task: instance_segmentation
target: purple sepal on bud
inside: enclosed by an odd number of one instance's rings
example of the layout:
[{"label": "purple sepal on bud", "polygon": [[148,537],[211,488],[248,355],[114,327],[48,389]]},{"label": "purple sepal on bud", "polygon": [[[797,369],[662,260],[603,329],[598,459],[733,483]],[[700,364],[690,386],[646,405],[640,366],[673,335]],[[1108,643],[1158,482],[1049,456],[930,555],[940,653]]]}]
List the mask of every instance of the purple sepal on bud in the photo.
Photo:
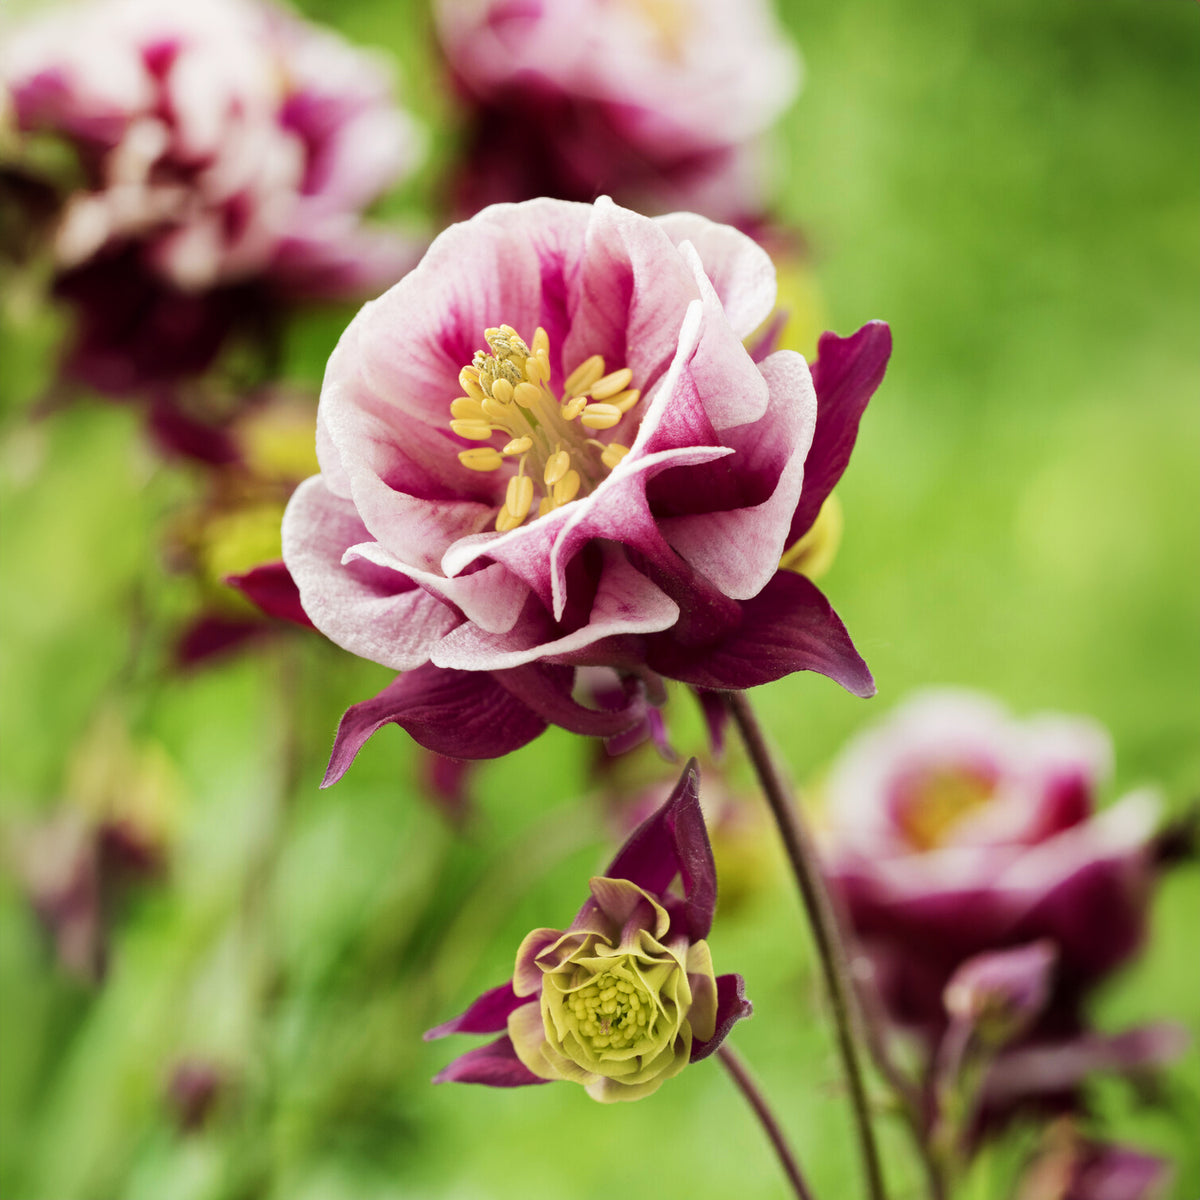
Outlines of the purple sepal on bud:
[{"label": "purple sepal on bud", "polygon": [[1043,1012],[1049,1000],[1058,953],[1055,944],[1044,939],[1025,946],[977,955],[964,962],[955,972],[943,992],[944,1005],[952,1021],[969,1025],[988,1046],[997,1047],[1025,1033]]},{"label": "purple sepal on bud", "polygon": [[698,769],[692,759],[667,801],[630,836],[604,874],[590,880],[590,894],[568,930],[538,929],[527,935],[518,951],[513,979],[479,997],[462,1015],[426,1033],[427,1040],[455,1033],[505,1033],[498,1040],[460,1056],[434,1079],[506,1087],[568,1079],[583,1084],[591,1097],[603,1102],[637,1099],[656,1090],[666,1079],[716,1050],[735,1023],[752,1013],[740,975],[715,976],[706,940],[717,900],[715,866],[698,799]]}]

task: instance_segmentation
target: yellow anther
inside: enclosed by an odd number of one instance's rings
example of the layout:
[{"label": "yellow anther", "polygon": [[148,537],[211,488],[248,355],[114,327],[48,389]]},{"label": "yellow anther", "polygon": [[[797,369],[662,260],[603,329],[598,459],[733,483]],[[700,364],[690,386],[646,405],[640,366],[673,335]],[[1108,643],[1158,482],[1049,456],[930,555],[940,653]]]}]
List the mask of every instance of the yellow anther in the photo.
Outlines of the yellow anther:
[{"label": "yellow anther", "polygon": [[588,428],[600,430],[610,428],[618,423],[623,415],[619,409],[612,405],[604,403],[594,403],[588,405],[580,418],[581,424]]},{"label": "yellow anther", "polygon": [[492,447],[477,447],[458,452],[458,457],[460,462],[469,469],[481,472],[488,472],[498,469],[504,461],[500,453]]},{"label": "yellow anther", "polygon": [[550,369],[548,358],[537,356],[530,356],[525,361],[524,367],[526,376],[532,383],[541,383],[549,379]]},{"label": "yellow anther", "polygon": [[516,385],[513,395],[517,404],[524,408],[529,409],[537,402],[541,395],[541,391],[534,383],[523,382]]},{"label": "yellow anther", "polygon": [[486,397],[481,404],[481,409],[486,419],[499,424],[506,424],[510,417],[511,407],[491,397]]},{"label": "yellow anther", "polygon": [[612,470],[629,452],[629,447],[616,443],[610,443],[604,450],[601,455],[602,464]]},{"label": "yellow anther", "polygon": [[569,422],[574,420],[587,408],[589,398],[585,395],[579,395],[570,399],[561,407],[560,412],[563,419]]},{"label": "yellow anther", "polygon": [[528,436],[516,438],[510,441],[503,448],[502,453],[506,456],[522,454],[528,451],[532,446],[532,441]]},{"label": "yellow anther", "polygon": [[498,532],[507,532],[519,526],[522,522],[523,518],[515,516],[505,507],[500,510],[495,523],[495,527]]},{"label": "yellow anther", "polygon": [[604,375],[604,358],[599,355],[592,355],[577,367],[567,378],[564,384],[564,392],[572,396],[589,390],[592,385]]},{"label": "yellow anther", "polygon": [[492,384],[491,392],[494,399],[502,404],[511,403],[513,396],[513,386],[507,379],[499,378]]},{"label": "yellow anther", "polygon": [[608,402],[615,406],[624,414],[637,404],[641,397],[640,389],[628,389],[608,398]]},{"label": "yellow anther", "polygon": [[531,348],[534,354],[540,356],[544,354],[548,355],[550,343],[548,335],[545,329],[539,326],[536,330],[531,344]]},{"label": "yellow anther", "polygon": [[537,517],[543,517],[553,510],[554,506],[552,500],[548,497],[543,497],[539,503],[537,511]]},{"label": "yellow anther", "polygon": [[571,459],[568,452],[559,450],[548,459],[544,471],[544,482],[548,485],[553,485],[560,481],[570,469]]},{"label": "yellow anther", "polygon": [[485,420],[463,419],[450,421],[450,428],[456,434],[469,440],[482,441],[488,440],[492,434],[492,426]]},{"label": "yellow anther", "polygon": [[510,478],[507,487],[506,494],[505,509],[520,520],[524,520],[532,504],[534,490],[533,481],[530,477],[519,474]]},{"label": "yellow anther", "polygon": [[552,488],[552,500],[556,506],[560,506],[573,500],[578,493],[581,485],[581,478],[577,470],[571,469]]},{"label": "yellow anther", "polygon": [[629,385],[632,379],[632,370],[627,367],[604,376],[596,381],[590,386],[589,391],[594,399],[603,400],[625,390]]},{"label": "yellow anther", "polygon": [[460,419],[475,420],[481,420],[484,416],[484,411],[480,401],[469,397],[460,397],[451,402],[450,409],[452,417]]},{"label": "yellow anther", "polygon": [[479,382],[480,375],[478,369],[469,366],[463,368],[459,375],[459,383],[468,397],[481,401],[485,396]]}]

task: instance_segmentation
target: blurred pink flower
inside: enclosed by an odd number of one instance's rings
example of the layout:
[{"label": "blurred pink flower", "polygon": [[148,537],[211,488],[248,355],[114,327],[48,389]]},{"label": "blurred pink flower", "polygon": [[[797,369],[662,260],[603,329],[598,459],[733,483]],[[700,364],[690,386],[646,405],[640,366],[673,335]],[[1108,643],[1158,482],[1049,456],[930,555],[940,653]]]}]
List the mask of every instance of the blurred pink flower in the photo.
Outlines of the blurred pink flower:
[{"label": "blurred pink flower", "polygon": [[656,213],[685,209],[739,224],[763,210],[761,168],[753,141],[781,114],[798,91],[799,57],[774,19],[766,0],[438,0],[435,11],[442,46],[457,88],[468,109],[466,143],[454,189],[460,209],[470,213],[490,203],[550,196],[587,202],[604,193],[633,208]]},{"label": "blurred pink flower", "polygon": [[264,312],[297,299],[361,296],[397,279],[416,257],[412,244],[361,225],[363,209],[413,166],[420,140],[411,121],[391,100],[387,72],[378,60],[272,6],[247,0],[178,4],[168,0],[103,0],[48,15],[18,31],[0,51],[0,84],[9,90],[20,133],[61,137],[76,151],[87,185],[66,199],[55,240],[56,290],[79,309],[79,328],[67,373],[104,391],[122,393],[198,373],[208,366],[227,337],[263,324]]},{"label": "blurred pink flower", "polygon": [[1154,795],[1139,791],[1097,813],[1097,791],[1111,769],[1111,747],[1105,731],[1085,718],[1045,715],[1018,722],[981,694],[949,690],[919,694],[848,746],[828,777],[826,796],[831,823],[826,868],[872,971],[876,993],[889,1020],[921,1035],[931,1055],[950,1027],[950,1044],[969,1028],[1001,1052],[989,1070],[983,1104],[1001,1112],[1032,1099],[1068,1102],[1076,1087],[1094,1070],[1130,1070],[1171,1060],[1182,1045],[1174,1027],[1152,1026],[1110,1037],[1088,1031],[1083,1004],[1091,987],[1129,960],[1141,944],[1156,869],[1154,835],[1158,807]]},{"label": "blurred pink flower", "polygon": [[[871,677],[829,604],[807,578],[778,568],[782,554],[812,523],[848,458],[861,412],[883,373],[891,337],[878,321],[845,340],[826,334],[812,374],[801,355],[784,349],[757,362],[742,344],[771,312],[775,293],[771,261],[747,236],[688,213],[650,220],[602,200],[592,206],[549,200],[493,208],[441,234],[417,269],[355,318],[329,361],[319,410],[317,444],[322,473],[299,487],[283,520],[284,557],[312,623],[340,646],[405,673],[374,700],[350,708],[340,728],[327,780],[339,778],[370,733],[393,720],[429,749],[457,758],[496,757],[530,741],[551,722],[580,733],[611,737],[644,720],[643,692],[657,702],[663,675],[703,688],[745,688],[803,669],[820,670],[859,695],[873,692]],[[623,704],[587,708],[574,698],[574,668],[607,667],[621,677]]]}]

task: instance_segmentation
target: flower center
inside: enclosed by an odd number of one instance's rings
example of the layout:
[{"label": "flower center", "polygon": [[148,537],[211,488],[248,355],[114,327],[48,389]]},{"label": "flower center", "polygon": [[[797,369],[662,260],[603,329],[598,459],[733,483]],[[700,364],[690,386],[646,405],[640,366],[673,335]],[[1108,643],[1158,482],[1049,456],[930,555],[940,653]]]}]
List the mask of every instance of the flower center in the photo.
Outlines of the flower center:
[{"label": "flower center", "polygon": [[502,533],[520,526],[531,512],[536,489],[542,493],[535,514],[540,517],[590,491],[628,452],[628,446],[595,438],[589,434],[613,428],[640,399],[640,389],[630,388],[632,373],[628,367],[607,373],[603,357],[594,354],[576,367],[564,382],[562,398],[555,397],[547,385],[551,375],[548,334],[539,326],[530,346],[509,325],[486,329],[484,335],[491,353],[476,351],[472,363],[462,369],[458,379],[466,394],[452,401],[450,428],[457,435],[472,441],[491,442],[499,434],[503,445],[482,445],[461,451],[457,457],[469,469],[484,472],[497,471],[507,459],[517,459],[517,472],[509,478],[505,499],[494,525]]},{"label": "flower center", "polygon": [[969,815],[987,804],[995,791],[996,781],[981,773],[964,768],[931,768],[906,781],[901,785],[897,799],[897,820],[908,842],[919,851],[932,850],[942,845],[957,825]]},{"label": "flower center", "polygon": [[656,1009],[648,993],[627,971],[618,968],[593,977],[589,983],[570,994],[567,1003],[576,1020],[578,1037],[595,1051],[624,1049],[646,1038],[655,1023]]}]

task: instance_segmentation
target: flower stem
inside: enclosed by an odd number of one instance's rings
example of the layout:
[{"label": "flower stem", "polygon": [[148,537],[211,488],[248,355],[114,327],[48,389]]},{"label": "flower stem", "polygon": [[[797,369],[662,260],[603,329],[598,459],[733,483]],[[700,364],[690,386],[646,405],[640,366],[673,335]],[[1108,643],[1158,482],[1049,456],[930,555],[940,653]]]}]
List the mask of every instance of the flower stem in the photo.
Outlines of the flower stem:
[{"label": "flower stem", "polygon": [[796,1196],[801,1200],[812,1200],[812,1194],[809,1190],[793,1154],[786,1142],[781,1129],[762,1094],[742,1060],[726,1042],[716,1051],[718,1057],[755,1112],[772,1145]]},{"label": "flower stem", "polygon": [[746,695],[739,691],[726,695],[729,711],[742,737],[777,826],[807,914],[830,1001],[838,1047],[842,1060],[870,1200],[886,1200],[880,1159],[869,1112],[857,1034],[861,1023],[851,982],[850,969],[830,896],[826,890],[813,840],[792,800]]}]

